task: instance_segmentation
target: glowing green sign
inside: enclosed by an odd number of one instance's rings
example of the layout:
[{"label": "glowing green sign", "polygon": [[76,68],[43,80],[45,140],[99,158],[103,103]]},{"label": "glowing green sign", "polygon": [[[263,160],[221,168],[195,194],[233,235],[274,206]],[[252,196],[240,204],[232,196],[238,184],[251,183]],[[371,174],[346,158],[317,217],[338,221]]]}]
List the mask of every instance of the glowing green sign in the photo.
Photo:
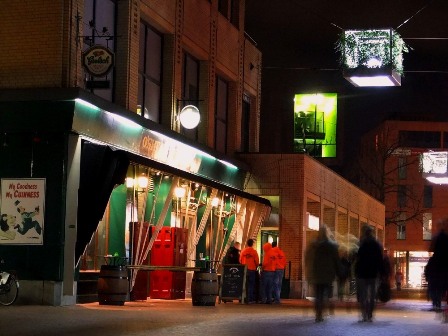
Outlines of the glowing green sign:
[{"label": "glowing green sign", "polygon": [[296,94],[294,98],[294,152],[306,152],[315,157],[336,157],[336,138],[337,116],[337,93],[318,93],[314,94]]}]

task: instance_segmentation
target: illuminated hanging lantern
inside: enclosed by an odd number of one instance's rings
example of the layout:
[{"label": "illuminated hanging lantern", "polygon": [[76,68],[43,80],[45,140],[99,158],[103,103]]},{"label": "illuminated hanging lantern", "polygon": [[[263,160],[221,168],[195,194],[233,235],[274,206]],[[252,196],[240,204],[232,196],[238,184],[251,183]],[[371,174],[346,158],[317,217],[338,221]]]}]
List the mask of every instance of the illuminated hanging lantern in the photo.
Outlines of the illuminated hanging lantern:
[{"label": "illuminated hanging lantern", "polygon": [[179,115],[180,122],[183,127],[187,129],[192,129],[198,126],[198,125],[200,121],[200,114],[199,110],[196,106],[192,105],[188,105],[184,107],[183,107]]},{"label": "illuminated hanging lantern", "polygon": [[343,76],[351,83],[355,86],[361,87],[382,86],[400,86],[403,73],[403,53],[408,51],[406,44],[397,32],[392,29],[380,29],[376,30],[347,30],[343,32],[337,44],[337,48],[341,54],[340,60],[343,70]]}]

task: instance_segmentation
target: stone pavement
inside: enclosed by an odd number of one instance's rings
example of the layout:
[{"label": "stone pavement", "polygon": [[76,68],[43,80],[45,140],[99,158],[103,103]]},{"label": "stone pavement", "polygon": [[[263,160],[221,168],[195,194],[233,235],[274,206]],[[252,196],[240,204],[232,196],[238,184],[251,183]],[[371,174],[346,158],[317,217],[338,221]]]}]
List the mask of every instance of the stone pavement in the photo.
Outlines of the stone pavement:
[{"label": "stone pavement", "polygon": [[126,302],[124,306],[106,306],[93,303],[62,307],[40,306],[18,306],[0,307],[0,335],[25,336],[43,335],[47,336],[60,335],[68,336],[73,335],[83,336],[146,335],[232,336],[236,335],[253,336],[276,335],[286,336],[295,335],[319,336],[324,335],[408,336],[419,335],[429,336],[448,335],[448,324],[441,321],[441,314],[430,311],[431,306],[429,302],[422,300],[395,300],[379,305],[372,323],[358,323],[359,318],[355,302],[337,303],[334,315],[327,316],[323,323],[315,323],[311,301],[305,300],[285,300],[279,305],[256,304],[252,305],[241,305],[237,301],[217,304],[213,307],[194,307],[189,299],[185,300],[150,300],[143,302]]}]

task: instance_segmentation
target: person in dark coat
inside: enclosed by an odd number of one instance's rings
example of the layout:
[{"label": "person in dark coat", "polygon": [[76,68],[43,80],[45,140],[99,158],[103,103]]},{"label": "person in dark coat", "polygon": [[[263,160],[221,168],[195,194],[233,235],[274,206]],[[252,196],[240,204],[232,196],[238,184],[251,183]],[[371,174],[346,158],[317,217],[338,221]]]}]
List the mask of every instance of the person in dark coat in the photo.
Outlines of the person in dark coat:
[{"label": "person in dark coat", "polygon": [[[448,289],[448,233],[447,235],[448,227],[448,219],[444,219],[440,224],[440,230],[438,234],[433,237],[430,249],[433,253],[429,267],[428,274],[428,284],[430,286],[435,300],[435,305],[434,309],[437,311],[441,311],[441,302],[444,298]],[[432,280],[433,286],[429,284]]]},{"label": "person in dark coat", "polygon": [[362,229],[360,245],[356,258],[355,271],[360,308],[361,318],[360,322],[372,321],[375,304],[377,281],[384,271],[383,256],[383,250],[381,244],[377,241],[373,235],[373,228],[365,224]]},{"label": "person in dark coat", "polygon": [[314,286],[315,296],[315,322],[323,322],[323,311],[326,306],[328,306],[331,312],[332,307],[328,303],[330,295],[331,297],[332,284],[340,270],[339,263],[339,259],[338,246],[335,241],[330,239],[328,229],[325,225],[321,225],[319,231],[317,240],[310,245],[306,255],[308,278],[309,283]]},{"label": "person in dark coat", "polygon": [[436,265],[437,261],[433,255],[429,259],[427,264],[425,267],[424,272],[428,285],[427,292],[428,290],[428,295],[432,303],[432,309],[435,311],[441,311],[441,306],[443,291],[443,280],[437,264]]},{"label": "person in dark coat", "polygon": [[241,245],[239,242],[235,242],[234,245],[229,248],[224,259],[224,262],[227,264],[239,264],[240,262]]}]

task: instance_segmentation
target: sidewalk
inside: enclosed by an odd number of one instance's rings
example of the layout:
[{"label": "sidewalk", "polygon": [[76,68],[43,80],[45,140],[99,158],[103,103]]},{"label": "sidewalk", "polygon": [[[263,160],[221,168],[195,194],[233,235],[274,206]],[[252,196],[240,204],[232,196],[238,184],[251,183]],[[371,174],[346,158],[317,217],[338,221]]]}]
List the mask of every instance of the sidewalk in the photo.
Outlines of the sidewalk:
[{"label": "sidewalk", "polygon": [[343,302],[335,301],[336,308],[334,315],[326,316],[324,323],[314,323],[313,301],[296,299],[283,300],[280,305],[268,305],[264,304],[244,305],[237,302],[223,303],[208,307],[193,306],[190,299],[183,300],[151,300],[135,302],[126,302],[124,306],[110,306],[93,303],[62,307],[40,306],[0,306],[0,335],[29,336],[61,336],[81,335],[86,336],[144,335],[227,336],[239,335],[250,336],[278,335],[287,336],[355,335],[370,336],[435,336],[447,334],[448,325],[441,323],[440,315],[429,311],[431,304],[427,301],[411,299],[396,299],[384,304],[378,304],[373,323],[358,323],[359,318],[356,301]]}]

